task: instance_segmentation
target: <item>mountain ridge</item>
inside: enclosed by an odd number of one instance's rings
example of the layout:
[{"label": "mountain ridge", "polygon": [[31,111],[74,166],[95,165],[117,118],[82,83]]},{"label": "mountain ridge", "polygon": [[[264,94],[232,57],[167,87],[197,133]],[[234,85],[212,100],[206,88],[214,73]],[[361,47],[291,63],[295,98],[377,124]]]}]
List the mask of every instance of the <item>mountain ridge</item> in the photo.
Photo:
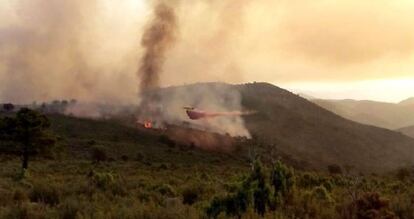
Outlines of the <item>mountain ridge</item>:
[{"label": "mountain ridge", "polygon": [[414,97],[410,97],[410,98],[404,100],[398,103],[400,105],[414,105]]},{"label": "mountain ridge", "polygon": [[410,127],[406,127],[396,130],[403,133],[404,133],[404,134],[413,138],[414,138],[414,126],[408,126]]},{"label": "mountain ridge", "polygon": [[414,114],[412,113],[414,110],[414,104],[411,104],[411,98],[399,103],[393,103],[365,100],[334,100],[316,99],[310,100],[314,103],[345,118],[361,123],[385,128],[393,130],[409,126],[414,125]]}]

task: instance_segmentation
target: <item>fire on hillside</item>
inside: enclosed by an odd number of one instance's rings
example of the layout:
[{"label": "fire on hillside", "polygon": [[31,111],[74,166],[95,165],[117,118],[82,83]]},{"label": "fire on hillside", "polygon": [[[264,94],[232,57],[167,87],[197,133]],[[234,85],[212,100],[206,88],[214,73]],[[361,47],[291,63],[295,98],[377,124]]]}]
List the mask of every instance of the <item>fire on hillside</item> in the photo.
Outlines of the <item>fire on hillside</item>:
[{"label": "fire on hillside", "polygon": [[154,126],[151,121],[144,121],[143,123],[137,122],[137,128],[143,132],[148,134],[162,137],[168,139],[167,143],[170,144],[182,146],[185,146],[189,148],[197,148],[205,150],[213,151],[230,152],[234,150],[236,143],[248,138],[232,137],[227,134],[222,134],[202,129],[202,127],[198,127],[186,122],[179,125],[168,124],[164,124],[162,127]]}]

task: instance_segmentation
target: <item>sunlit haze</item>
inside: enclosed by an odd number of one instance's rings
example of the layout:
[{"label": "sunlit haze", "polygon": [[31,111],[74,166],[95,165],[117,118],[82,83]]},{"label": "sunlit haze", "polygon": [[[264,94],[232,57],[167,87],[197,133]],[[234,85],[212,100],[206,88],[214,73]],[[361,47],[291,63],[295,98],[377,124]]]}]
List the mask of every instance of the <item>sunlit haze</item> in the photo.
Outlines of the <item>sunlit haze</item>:
[{"label": "sunlit haze", "polygon": [[[413,71],[414,65],[414,2],[409,0],[390,1],[386,0],[370,1],[349,0],[331,1],[322,0],[308,1],[276,0],[180,1],[173,1],[178,20],[175,43],[168,50],[160,79],[160,86],[188,84],[197,82],[216,81],[235,83],[262,81],[320,98],[341,99],[345,98],[368,99],[396,102],[414,95]],[[113,1],[107,0],[50,2],[45,0],[6,0],[0,6],[0,101],[15,101],[22,102],[71,97],[79,99],[124,102],[134,102],[139,88],[137,69],[144,50],[140,44],[143,28],[152,15],[152,1],[136,0]]]},{"label": "sunlit haze", "polygon": [[407,99],[408,95],[414,96],[414,79],[394,79],[374,80],[346,82],[303,82],[282,84],[282,87],[302,95],[305,95],[311,98],[330,99],[344,99],[367,100],[390,102],[394,102],[395,103]]}]

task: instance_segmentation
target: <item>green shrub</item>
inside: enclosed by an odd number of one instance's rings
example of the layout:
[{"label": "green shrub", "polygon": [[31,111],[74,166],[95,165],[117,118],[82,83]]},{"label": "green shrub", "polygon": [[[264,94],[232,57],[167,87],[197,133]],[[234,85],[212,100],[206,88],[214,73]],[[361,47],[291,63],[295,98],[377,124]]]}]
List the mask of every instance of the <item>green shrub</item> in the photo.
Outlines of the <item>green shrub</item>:
[{"label": "green shrub", "polygon": [[122,155],[121,157],[122,161],[126,162],[127,160],[128,162],[129,158],[127,155]]},{"label": "green shrub", "polygon": [[331,182],[332,181],[325,181],[325,183],[324,181],[322,185],[327,191],[331,192],[332,191],[334,186],[333,185]]},{"label": "green shrub", "polygon": [[0,206],[6,206],[11,203],[10,200],[12,200],[13,197],[13,193],[11,191],[4,189],[3,190],[0,186]]},{"label": "green shrub", "polygon": [[161,184],[153,187],[154,191],[156,191],[160,193],[161,195],[165,196],[172,197],[176,196],[176,192],[173,187],[168,184]]},{"label": "green shrub", "polygon": [[168,168],[169,167],[165,164],[163,163],[159,165],[158,168],[160,170],[167,170]]},{"label": "green shrub", "polygon": [[138,193],[137,197],[139,201],[144,202],[148,202],[150,200],[150,196],[149,192],[142,190],[141,189]]},{"label": "green shrub", "polygon": [[414,170],[411,168],[401,168],[397,171],[396,175],[397,179],[401,181],[405,181],[413,178],[414,174]]},{"label": "green shrub", "polygon": [[339,165],[335,164],[331,164],[333,165],[328,165],[328,167],[327,168],[329,173],[334,175],[338,174],[342,174],[343,173],[342,169]]},{"label": "green shrub", "polygon": [[44,208],[41,208],[41,206],[35,205],[31,203],[23,203],[22,205],[18,205],[14,207],[9,209],[5,214],[4,218],[8,218],[12,219],[16,218],[17,219],[41,219],[46,218],[46,213]]},{"label": "green shrub", "polygon": [[101,162],[109,160],[109,157],[108,157],[105,149],[101,147],[93,147],[91,150],[91,159],[95,162]]},{"label": "green shrub", "polygon": [[60,199],[59,189],[54,185],[47,182],[38,182],[37,184],[36,182],[30,192],[29,197],[32,202],[36,202],[43,203],[54,206],[58,204]]},{"label": "green shrub", "polygon": [[25,201],[29,200],[28,196],[27,195],[25,191],[24,193],[24,191],[20,189],[16,189],[13,193],[13,200],[19,203],[25,202]]},{"label": "green shrub", "polygon": [[242,189],[237,192],[238,193],[227,195],[229,196],[223,197],[214,197],[210,204],[205,210],[208,217],[212,218],[216,218],[223,212],[228,216],[232,216],[232,217],[236,216],[240,218],[242,214],[246,212],[251,201],[251,197],[250,196],[249,191],[247,191]]},{"label": "green shrub", "polygon": [[288,167],[279,161],[277,161],[273,166],[273,168],[271,174],[271,185],[273,186],[274,192],[274,196],[278,196],[285,197],[291,192],[295,184],[295,178],[293,169]]},{"label": "green shrub", "polygon": [[361,197],[350,204],[348,208],[348,212],[354,212],[357,219],[358,218],[368,218],[366,219],[375,218],[385,218],[389,219],[396,218],[394,213],[390,210],[389,205],[389,200],[383,198],[377,193],[364,193]]},{"label": "green shrub", "polygon": [[206,213],[209,218],[217,218],[218,215],[225,210],[224,200],[223,199],[218,197],[214,197],[209,206],[205,209]]},{"label": "green shrub", "polygon": [[136,161],[144,161],[145,157],[142,153],[138,152],[136,156]]},{"label": "green shrub", "polygon": [[59,214],[60,218],[65,219],[76,219],[81,209],[81,207],[79,201],[73,198],[68,198],[63,202],[59,208]]},{"label": "green shrub", "polygon": [[390,202],[390,208],[395,214],[398,218],[405,219],[405,218],[410,219],[414,218],[414,194],[412,193],[407,193],[401,194],[401,193],[395,195]]},{"label": "green shrub", "polygon": [[16,176],[15,174],[13,178],[16,181],[21,181],[30,177],[30,174],[28,169],[20,168],[17,172]]},{"label": "green shrub", "polygon": [[96,145],[97,142],[94,140],[88,140],[87,143],[88,145],[92,146]]},{"label": "green shrub", "polygon": [[176,145],[175,141],[171,140],[168,136],[164,135],[161,135],[159,138],[159,142],[166,145],[171,148],[175,147]]},{"label": "green shrub", "polygon": [[319,187],[315,187],[312,191],[312,197],[319,201],[324,201],[331,202],[332,200],[332,199],[327,189],[323,186],[317,186]]},{"label": "green shrub", "polygon": [[111,191],[113,195],[120,196],[126,196],[128,193],[127,187],[126,189],[124,182],[123,184],[119,179],[114,181],[116,182],[114,183],[110,186],[110,191]]},{"label": "green shrub", "polygon": [[192,185],[185,188],[182,193],[183,200],[183,204],[191,205],[195,203],[202,195],[204,191],[204,188],[200,185]]},{"label": "green shrub", "polygon": [[92,183],[98,188],[104,190],[108,189],[111,186],[115,183],[115,179],[113,175],[110,173],[105,172],[101,173],[93,173],[92,179]]}]

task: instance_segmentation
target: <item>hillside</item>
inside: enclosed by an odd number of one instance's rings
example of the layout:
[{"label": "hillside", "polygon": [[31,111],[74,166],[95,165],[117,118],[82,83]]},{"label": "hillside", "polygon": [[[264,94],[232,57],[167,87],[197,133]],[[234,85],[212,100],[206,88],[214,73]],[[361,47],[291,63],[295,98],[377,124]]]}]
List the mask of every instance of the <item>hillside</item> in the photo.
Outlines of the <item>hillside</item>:
[{"label": "hillside", "polygon": [[345,118],[362,123],[395,130],[404,127],[410,126],[414,124],[414,105],[413,98],[397,103],[389,103],[372,101],[364,100],[360,101],[354,100],[329,100],[315,99],[311,101],[316,104]]},{"label": "hillside", "polygon": [[[189,121],[166,125],[164,128],[148,129],[136,125],[135,116],[121,113],[116,116],[97,119],[85,119],[53,113],[48,114],[54,132],[57,137],[57,147],[42,156],[31,157],[29,170],[20,172],[20,158],[14,154],[1,154],[4,145],[0,142],[0,218],[203,218],[234,218],[348,218],[361,205],[375,206],[379,201],[386,203],[380,210],[388,214],[382,218],[395,215],[399,218],[411,218],[414,208],[406,203],[413,203],[414,171],[405,165],[413,164],[414,140],[400,133],[349,121],[283,89],[264,83],[256,83],[244,85],[211,84],[199,84],[162,89],[171,93],[176,89],[182,89],[186,91],[220,89],[240,91],[243,108],[257,113],[243,116],[253,138],[249,140],[190,129],[186,125]],[[254,210],[257,206],[256,191],[264,191],[272,196],[276,194],[283,199],[278,200],[276,210],[271,208],[276,202],[265,197],[268,207],[261,217]],[[234,143],[234,150],[200,150],[197,145],[212,138],[220,139],[218,147],[230,140]],[[278,176],[276,183],[283,182],[284,187],[275,186],[275,178],[270,176]],[[13,116],[12,112],[0,112],[0,116]],[[349,191],[355,192],[361,198],[355,199]],[[177,141],[176,136],[180,136],[188,141]],[[258,190],[260,184],[267,190]],[[234,204],[245,207],[235,209]],[[218,100],[224,97],[215,95]],[[342,169],[331,164],[341,165]],[[180,109],[179,114],[186,112]]]},{"label": "hillside", "polygon": [[[414,140],[398,132],[361,124],[343,118],[297,95],[267,83],[257,83],[241,85],[233,85],[210,83],[164,88],[161,92],[173,93],[177,89],[188,91],[199,90],[202,86],[204,92],[208,93],[209,89],[225,88],[226,91],[238,91],[241,95],[242,105],[244,109],[257,112],[253,114],[244,116],[245,125],[253,137],[250,141],[240,143],[231,154],[227,149],[222,152],[205,151],[193,146],[193,142],[200,143],[204,137],[209,140],[215,136],[204,136],[199,133],[194,133],[190,136],[186,134],[179,134],[184,141],[178,141],[172,145],[168,136],[176,140],[177,133],[188,133],[188,131],[178,129],[163,131],[148,131],[134,128],[134,118],[111,119],[99,120],[83,119],[55,114],[50,115],[54,131],[61,137],[60,145],[65,147],[70,157],[78,159],[89,158],[91,150],[95,147],[104,147],[112,159],[118,160],[123,158],[134,159],[143,156],[150,160],[183,163],[221,162],[246,165],[253,154],[261,155],[266,163],[279,158],[298,168],[309,169],[326,170],[328,165],[336,164],[344,167],[351,166],[357,171],[368,172],[379,172],[392,170],[402,166],[414,164]],[[225,137],[219,141],[229,143]],[[179,113],[185,115],[184,111],[180,109]],[[195,104],[189,101],[188,105]]]},{"label": "hillside", "polygon": [[240,92],[242,99],[242,104],[245,109],[256,111],[256,114],[245,116],[245,123],[258,145],[254,150],[268,159],[272,159],[269,155],[279,156],[301,168],[326,169],[327,165],[336,164],[343,166],[352,166],[360,171],[385,171],[409,164],[414,164],[414,139],[393,131],[361,124],[347,120],[304,99],[297,95],[267,83],[257,83],[242,85],[232,85],[209,83],[166,88],[167,93],[175,93],[178,89],[192,91],[202,87],[208,94],[208,86],[212,90],[220,86],[220,89],[231,90],[235,89]]},{"label": "hillside", "polygon": [[157,133],[150,131],[143,131],[136,128],[127,126],[118,120],[99,120],[78,118],[55,114],[51,114],[49,117],[51,121],[53,130],[61,139],[59,144],[63,145],[65,149],[65,153],[68,159],[79,159],[81,160],[90,159],[91,151],[95,148],[103,148],[110,160],[121,160],[125,159],[134,160],[143,160],[149,162],[160,162],[158,163],[169,162],[179,164],[215,163],[224,160],[229,164],[239,162],[240,159],[232,157],[225,153],[216,153],[190,148],[186,145],[171,145],[166,142],[164,133]]},{"label": "hillside", "polygon": [[258,136],[277,150],[313,166],[323,167],[329,164],[351,165],[361,170],[369,171],[388,170],[408,163],[413,164],[414,154],[414,140],[395,132],[371,126],[359,124],[345,119],[287,91],[271,85],[258,83],[240,86],[236,87],[241,91],[245,107],[259,111],[256,115],[246,118],[248,128],[253,134]]},{"label": "hillside", "polygon": [[399,129],[397,130],[405,134],[406,135],[414,138],[414,126],[409,126],[411,127],[407,127]]}]

